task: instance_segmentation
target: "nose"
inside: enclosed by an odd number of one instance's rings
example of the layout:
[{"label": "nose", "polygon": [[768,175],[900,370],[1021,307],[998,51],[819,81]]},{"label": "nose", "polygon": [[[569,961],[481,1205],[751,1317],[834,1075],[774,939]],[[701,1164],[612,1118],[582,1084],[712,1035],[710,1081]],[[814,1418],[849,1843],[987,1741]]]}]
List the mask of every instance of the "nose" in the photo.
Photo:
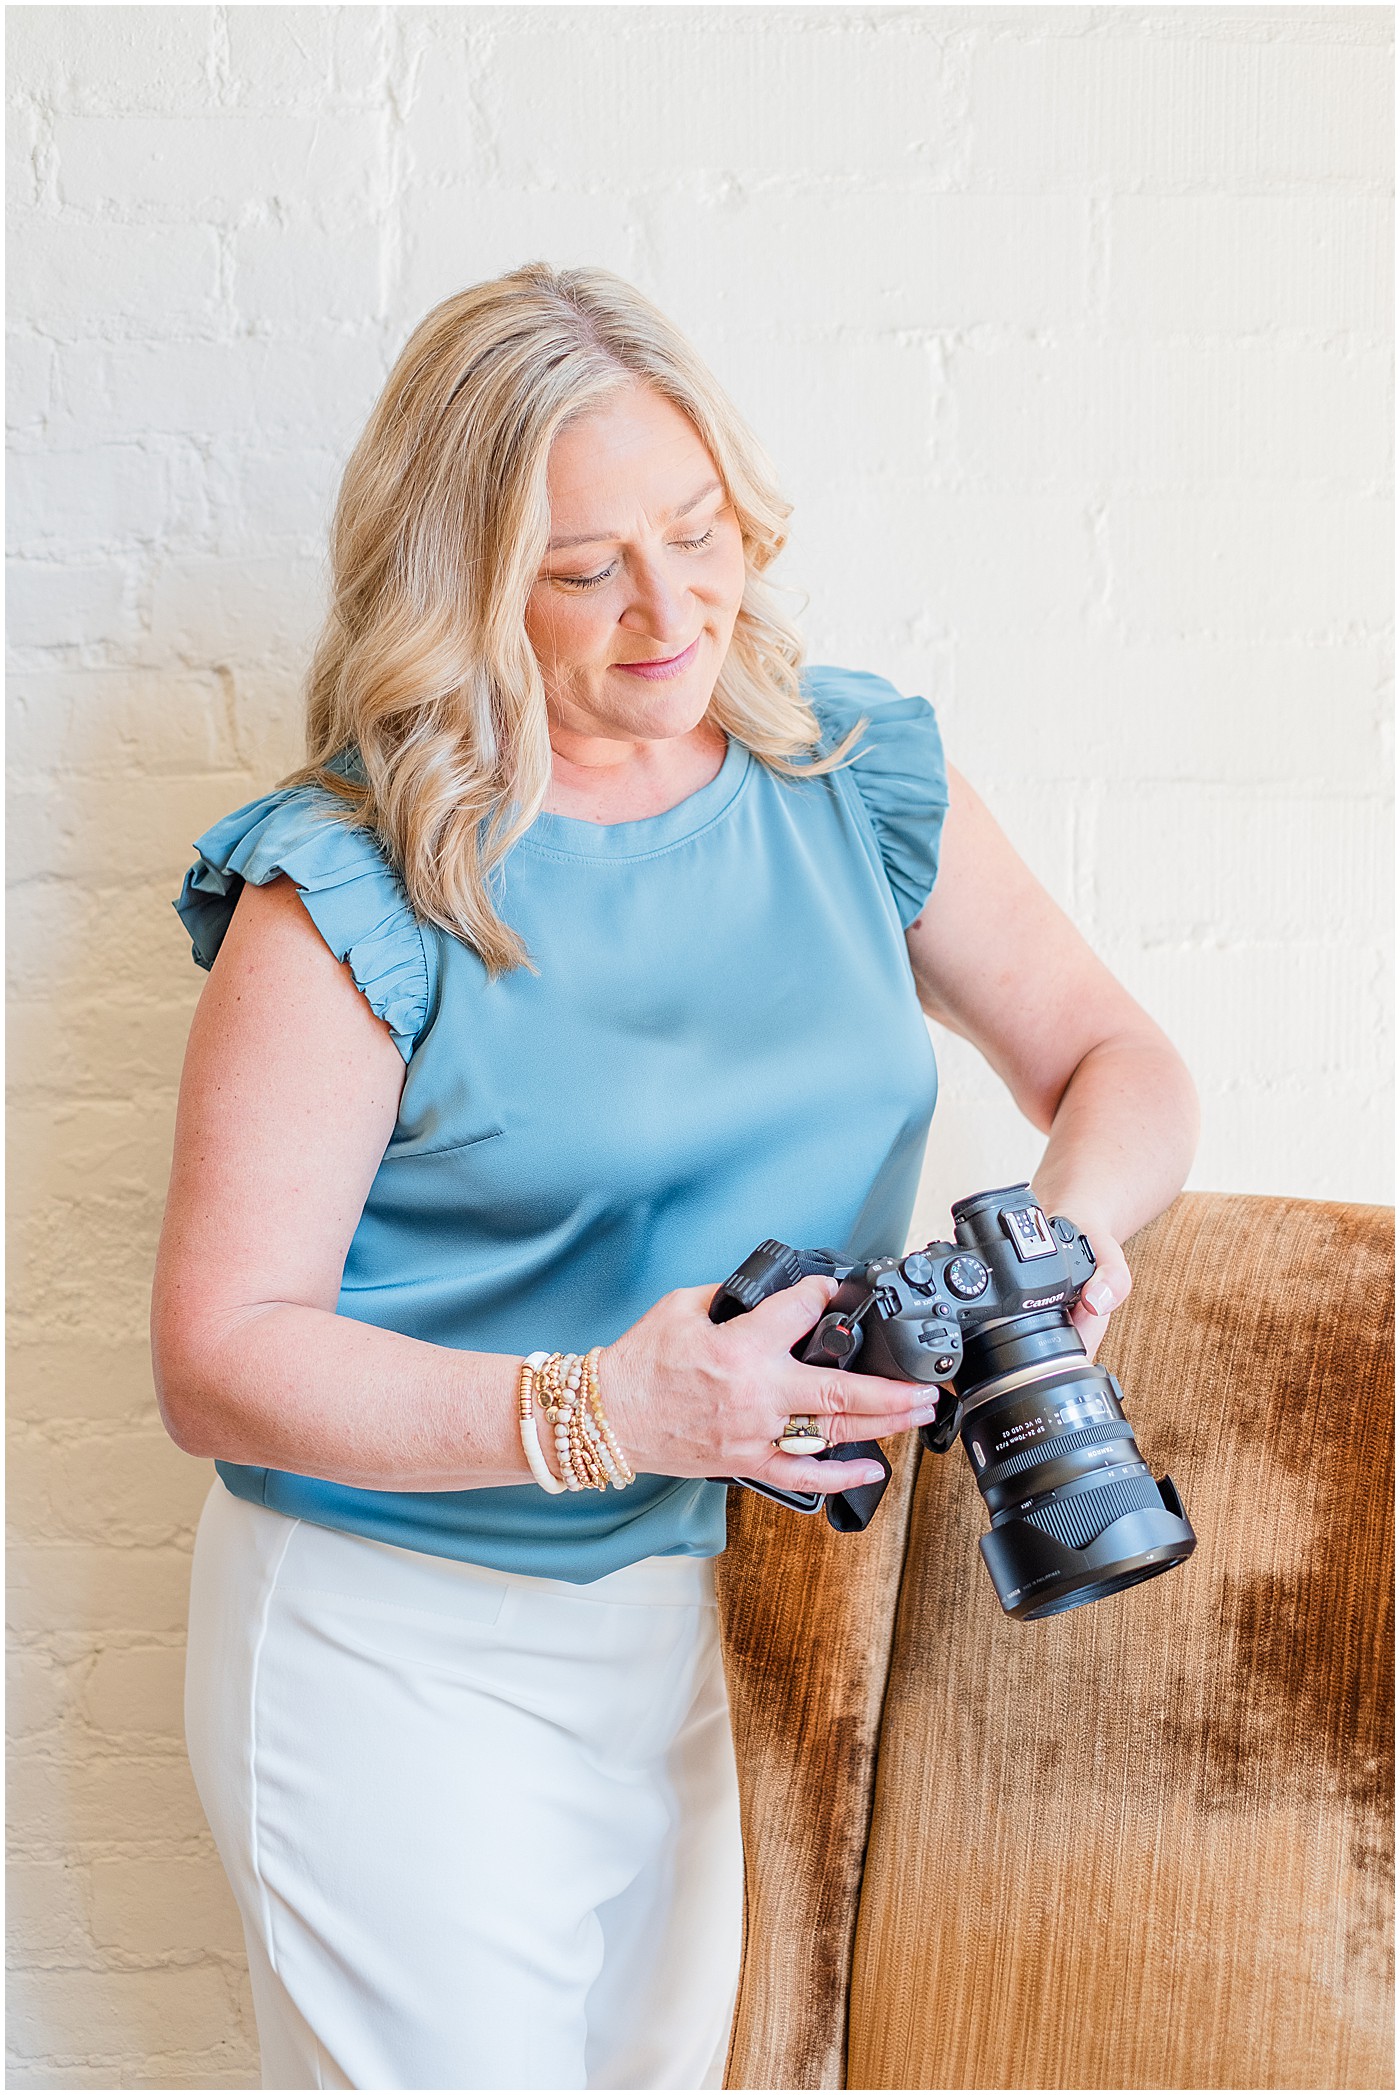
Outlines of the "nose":
[{"label": "nose", "polygon": [[674,644],[683,648],[694,636],[689,629],[689,591],[677,587],[661,562],[653,559],[638,559],[631,567],[632,587],[627,605],[620,615],[619,623],[629,630],[646,636],[664,650]]}]

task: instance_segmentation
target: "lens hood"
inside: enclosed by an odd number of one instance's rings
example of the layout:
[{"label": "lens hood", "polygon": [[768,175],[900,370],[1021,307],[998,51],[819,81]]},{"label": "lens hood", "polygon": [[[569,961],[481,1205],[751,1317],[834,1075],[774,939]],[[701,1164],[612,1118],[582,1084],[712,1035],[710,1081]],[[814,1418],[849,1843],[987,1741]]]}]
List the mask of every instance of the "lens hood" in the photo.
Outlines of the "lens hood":
[{"label": "lens hood", "polygon": [[1163,1478],[1154,1487],[1162,1503],[1128,1512],[1109,1524],[1080,1550],[1022,1518],[1005,1519],[980,1539],[980,1550],[1005,1613],[1021,1621],[1038,1620],[1085,1605],[1173,1568],[1192,1553],[1197,1541],[1170,1476]]}]

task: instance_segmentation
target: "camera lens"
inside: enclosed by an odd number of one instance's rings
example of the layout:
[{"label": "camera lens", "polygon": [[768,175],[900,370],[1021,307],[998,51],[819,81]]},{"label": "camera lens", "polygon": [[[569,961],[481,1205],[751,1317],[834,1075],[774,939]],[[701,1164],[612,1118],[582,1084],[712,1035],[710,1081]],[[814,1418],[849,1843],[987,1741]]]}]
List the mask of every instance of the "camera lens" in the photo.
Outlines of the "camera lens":
[{"label": "camera lens", "polygon": [[[1092,1248],[1066,1217],[1046,1217],[1027,1182],[977,1193],[952,1206],[956,1254],[945,1267],[949,1292],[970,1303],[961,1313],[962,1359],[951,1380],[957,1404],[920,1432],[926,1446],[939,1453],[958,1431],[992,1523],[980,1548],[1004,1611],[1019,1620],[1037,1620],[1098,1600],[1172,1568],[1192,1553],[1196,1539],[1170,1477],[1154,1479],[1140,1453],[1113,1377],[1087,1358],[1069,1314],[1094,1263]],[[974,1266],[986,1276],[979,1317],[963,1290]]]},{"label": "camera lens", "polygon": [[960,1389],[964,1405],[963,1444],[992,1521],[980,1547],[1005,1612],[1030,1621],[1070,1610],[1170,1569],[1189,1555],[1196,1542],[1170,1479],[1153,1480],[1124,1414],[1114,1377],[1087,1360],[1064,1314],[1054,1319],[1009,1319],[983,1350],[983,1366],[994,1361],[997,1372]]},{"label": "camera lens", "polygon": [[1064,1592],[1022,1613],[1020,1620],[1039,1620],[1109,1596],[1166,1570],[1181,1560],[1179,1556],[1170,1560],[1142,1565],[1137,1568],[1126,1570],[1083,1587]]}]

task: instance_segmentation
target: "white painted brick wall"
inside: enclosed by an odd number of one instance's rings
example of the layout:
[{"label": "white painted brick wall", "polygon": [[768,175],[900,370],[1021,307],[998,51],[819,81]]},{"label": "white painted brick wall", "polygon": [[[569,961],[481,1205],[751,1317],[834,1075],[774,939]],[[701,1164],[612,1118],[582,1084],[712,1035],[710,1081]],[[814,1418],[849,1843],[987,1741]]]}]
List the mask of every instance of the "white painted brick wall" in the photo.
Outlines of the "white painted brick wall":
[{"label": "white painted brick wall", "polygon": [[[256,2061],[237,1926],[182,1755],[178,1696],[188,1551],[208,1472],[163,1439],[153,1406],[143,1326],[183,1038],[199,983],[169,905],[197,831],[285,771],[299,754],[299,682],[322,599],[324,526],[340,467],[399,344],[431,301],[530,256],[609,264],[643,285],[688,329],[765,438],[798,505],[786,579],[807,592],[813,657],[877,669],[938,702],[950,747],[1055,894],[1190,1056],[1206,1101],[1197,1185],[1388,1200],[1392,13],[1379,7],[1271,8],[20,7],[9,10],[11,852],[11,2085],[252,2086]],[[1031,1168],[1038,1142],[970,1051],[942,1041],[943,1094],[915,1230],[943,1229],[950,1196]]]}]

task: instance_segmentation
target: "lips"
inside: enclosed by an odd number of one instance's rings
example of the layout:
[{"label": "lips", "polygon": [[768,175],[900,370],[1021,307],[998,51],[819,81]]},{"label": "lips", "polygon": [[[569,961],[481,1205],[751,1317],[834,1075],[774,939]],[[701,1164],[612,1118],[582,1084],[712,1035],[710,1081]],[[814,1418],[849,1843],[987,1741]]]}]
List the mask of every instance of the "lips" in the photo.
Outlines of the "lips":
[{"label": "lips", "polygon": [[695,658],[698,651],[699,639],[698,634],[696,639],[681,653],[671,658],[635,663],[618,663],[614,666],[636,676],[652,679],[664,679],[683,673]]}]

